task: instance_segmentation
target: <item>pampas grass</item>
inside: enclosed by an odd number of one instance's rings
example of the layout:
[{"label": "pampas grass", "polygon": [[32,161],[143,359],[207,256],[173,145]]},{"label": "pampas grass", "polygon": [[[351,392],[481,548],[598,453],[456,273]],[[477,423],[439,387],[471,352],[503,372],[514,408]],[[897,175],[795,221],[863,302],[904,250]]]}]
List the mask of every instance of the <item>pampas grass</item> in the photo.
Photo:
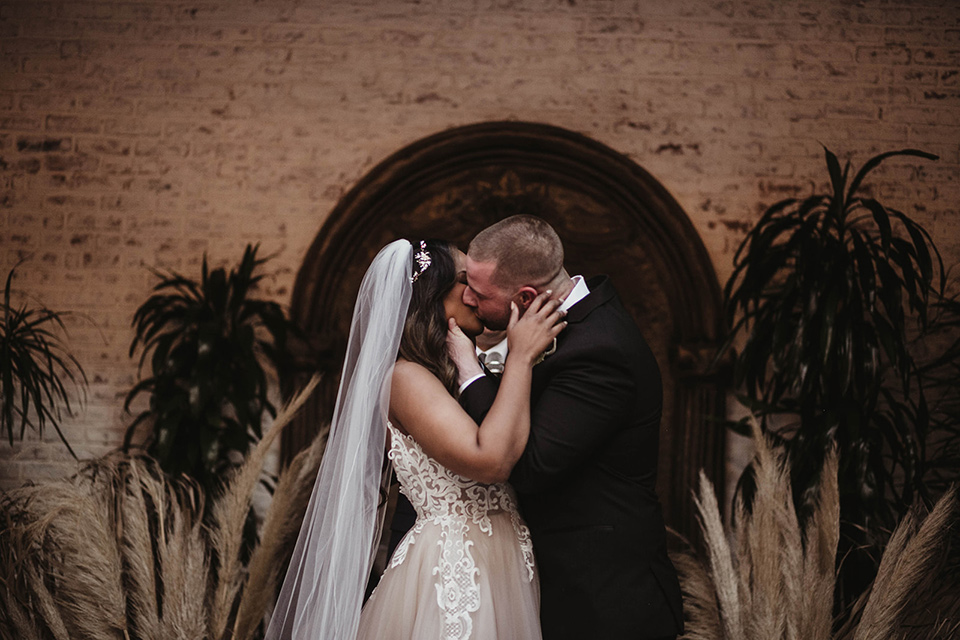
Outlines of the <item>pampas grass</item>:
[{"label": "pampas grass", "polygon": [[233,640],[250,640],[267,611],[273,606],[285,569],[288,565],[296,542],[319,468],[329,432],[328,425],[318,433],[311,445],[296,456],[279,481],[267,514],[260,542],[251,555],[248,581],[239,605],[233,635]]},{"label": "pampas grass", "polygon": [[[29,599],[18,603],[37,625],[43,624],[55,636],[66,630],[71,638],[124,638],[125,619],[123,589],[121,583],[120,556],[99,504],[81,484],[66,482],[46,486],[43,491],[35,491],[33,487],[12,492],[7,503],[18,525],[4,532],[4,539],[16,561],[4,571],[4,584],[13,579]],[[59,615],[53,616],[52,607]]]},{"label": "pampas grass", "polygon": [[[246,638],[252,637],[275,596],[285,566],[272,566],[292,552],[291,521],[297,519],[297,530],[313,484],[326,436],[322,435],[281,477],[264,528],[264,545],[253,551],[259,563],[250,574],[240,560],[243,526],[270,445],[317,385],[316,378],[279,413],[272,428],[238,470],[228,478],[207,522],[202,521],[204,497],[197,484],[186,478],[169,478],[148,458],[115,453],[84,465],[75,477],[64,481],[21,487],[0,496],[0,637],[22,640],[141,640],[228,640],[234,637],[234,616],[242,610]],[[249,574],[258,581],[250,591],[256,597],[244,598]]]},{"label": "pampas grass", "polygon": [[[919,509],[911,510],[895,532],[884,554],[869,598],[866,602],[853,640],[866,640],[889,637],[936,637],[940,633],[950,632],[939,637],[954,638],[960,622],[957,617],[960,593],[954,591],[951,606],[944,610],[932,611],[937,617],[924,623],[922,614],[918,619],[917,607],[927,608],[939,599],[942,605],[945,594],[936,594],[942,589],[931,583],[931,577],[938,576],[951,533],[955,544],[958,540],[957,527],[959,502],[956,487],[951,487],[935,506],[931,513],[921,520]],[[956,584],[955,566],[950,581],[948,575],[942,578]],[[910,629],[911,633],[899,633],[905,629]]]},{"label": "pampas grass", "polygon": [[[270,445],[316,385],[316,379],[279,413],[272,429],[225,484],[207,522],[202,521],[204,495],[194,481],[166,476],[151,459],[116,453],[87,464],[70,480],[25,487],[0,495],[0,638],[23,640],[253,640],[273,603],[294,546],[326,443],[327,431],[322,429],[311,446],[300,453],[280,477],[262,529],[262,537],[245,566],[240,558],[244,522]],[[734,513],[736,543],[731,547],[712,485],[702,474],[696,501],[706,550],[701,557],[690,548],[672,555],[683,588],[687,640],[883,640],[957,637],[960,626],[960,498],[956,489],[946,493],[928,516],[915,508],[893,533],[871,590],[862,597],[845,623],[834,632],[833,603],[840,518],[836,453],[828,451],[814,509],[803,525],[793,508],[787,458],[755,426],[757,490],[751,508],[737,501]]]},{"label": "pampas grass", "polygon": [[814,511],[803,526],[799,522],[791,499],[790,470],[784,450],[774,447],[754,421],[756,493],[749,510],[740,500],[734,506],[736,553],[732,553],[711,483],[701,474],[699,491],[695,499],[705,543],[705,558],[701,559],[689,548],[671,554],[683,588],[687,640],[874,640],[954,638],[960,628],[960,576],[958,570],[960,531],[960,499],[956,490],[948,491],[925,519],[917,508],[904,519],[892,535],[872,589],[863,596],[846,623],[834,632],[833,607],[840,511],[836,451],[827,452]]},{"label": "pampas grass", "polygon": [[279,413],[272,427],[227,483],[224,493],[213,507],[212,514],[213,521],[210,534],[213,549],[219,561],[218,573],[211,606],[211,637],[216,639],[225,638],[237,603],[237,597],[244,580],[241,570],[240,551],[242,545],[244,523],[251,504],[254,489],[261,474],[268,450],[281,431],[290,421],[319,383],[319,377],[315,376]]}]

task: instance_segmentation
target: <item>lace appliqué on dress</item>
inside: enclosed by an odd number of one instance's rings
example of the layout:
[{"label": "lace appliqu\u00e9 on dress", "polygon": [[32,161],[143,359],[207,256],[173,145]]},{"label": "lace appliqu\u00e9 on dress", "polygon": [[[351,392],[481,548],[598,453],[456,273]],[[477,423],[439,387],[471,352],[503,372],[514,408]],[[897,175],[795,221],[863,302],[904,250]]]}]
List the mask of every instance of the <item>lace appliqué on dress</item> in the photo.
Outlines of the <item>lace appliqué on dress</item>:
[{"label": "lace appliqu\u00e9 on dress", "polygon": [[530,582],[534,576],[534,556],[529,531],[520,518],[512,491],[507,484],[487,485],[470,480],[452,472],[428,456],[411,437],[402,433],[388,422],[391,443],[388,455],[398,475],[401,489],[417,512],[417,522],[396,548],[389,567],[396,567],[403,563],[411,546],[416,543],[419,534],[428,522],[439,526],[441,531],[439,561],[432,574],[440,576],[437,586],[437,602],[444,615],[444,640],[466,640],[473,630],[471,615],[480,607],[480,590],[477,579],[479,572],[471,552],[472,542],[466,538],[471,525],[486,535],[493,535],[489,513],[508,512],[520,546]]}]

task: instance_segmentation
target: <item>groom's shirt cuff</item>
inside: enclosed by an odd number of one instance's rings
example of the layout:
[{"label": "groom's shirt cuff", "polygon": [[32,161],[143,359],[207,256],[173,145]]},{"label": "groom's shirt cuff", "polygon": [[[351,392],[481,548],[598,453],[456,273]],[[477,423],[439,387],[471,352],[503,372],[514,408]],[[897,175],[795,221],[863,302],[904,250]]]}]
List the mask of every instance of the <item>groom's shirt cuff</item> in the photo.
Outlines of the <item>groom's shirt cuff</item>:
[{"label": "groom's shirt cuff", "polygon": [[470,386],[474,382],[479,379],[485,377],[485,373],[481,373],[473,376],[460,385],[459,389],[459,393],[462,394],[466,388]]}]

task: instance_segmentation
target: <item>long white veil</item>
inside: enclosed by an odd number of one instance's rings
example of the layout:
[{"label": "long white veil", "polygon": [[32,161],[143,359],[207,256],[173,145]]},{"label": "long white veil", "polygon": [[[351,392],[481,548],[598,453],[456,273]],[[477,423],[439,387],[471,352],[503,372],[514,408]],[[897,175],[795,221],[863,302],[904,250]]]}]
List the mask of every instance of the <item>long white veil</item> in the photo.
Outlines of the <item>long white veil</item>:
[{"label": "long white veil", "polygon": [[346,640],[355,638],[365,589],[383,525],[378,516],[390,386],[386,384],[393,369],[411,296],[412,246],[407,240],[397,240],[380,250],[363,279],[355,307],[341,381],[328,442],[290,564],[266,636],[267,640]]}]

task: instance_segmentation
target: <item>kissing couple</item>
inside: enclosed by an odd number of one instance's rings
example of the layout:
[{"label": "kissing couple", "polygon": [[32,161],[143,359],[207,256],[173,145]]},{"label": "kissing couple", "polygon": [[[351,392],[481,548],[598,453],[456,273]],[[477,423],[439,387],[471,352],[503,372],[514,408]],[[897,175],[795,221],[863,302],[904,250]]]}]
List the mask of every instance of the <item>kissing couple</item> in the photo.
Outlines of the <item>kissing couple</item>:
[{"label": "kissing couple", "polygon": [[[296,546],[266,636],[268,640],[484,640],[673,638],[682,631],[681,596],[676,574],[667,554],[660,504],[655,492],[662,391],[659,369],[652,352],[606,276],[588,280],[566,273],[562,243],[553,228],[538,217],[518,214],[486,228],[471,241],[467,255],[443,240],[398,240],[381,249],[366,273],[357,298],[330,436]],[[365,604],[362,600],[383,528],[383,490],[392,474],[386,456],[417,516],[397,547],[378,586]],[[486,328],[506,332],[508,352],[501,378],[482,368],[474,341]]]}]

